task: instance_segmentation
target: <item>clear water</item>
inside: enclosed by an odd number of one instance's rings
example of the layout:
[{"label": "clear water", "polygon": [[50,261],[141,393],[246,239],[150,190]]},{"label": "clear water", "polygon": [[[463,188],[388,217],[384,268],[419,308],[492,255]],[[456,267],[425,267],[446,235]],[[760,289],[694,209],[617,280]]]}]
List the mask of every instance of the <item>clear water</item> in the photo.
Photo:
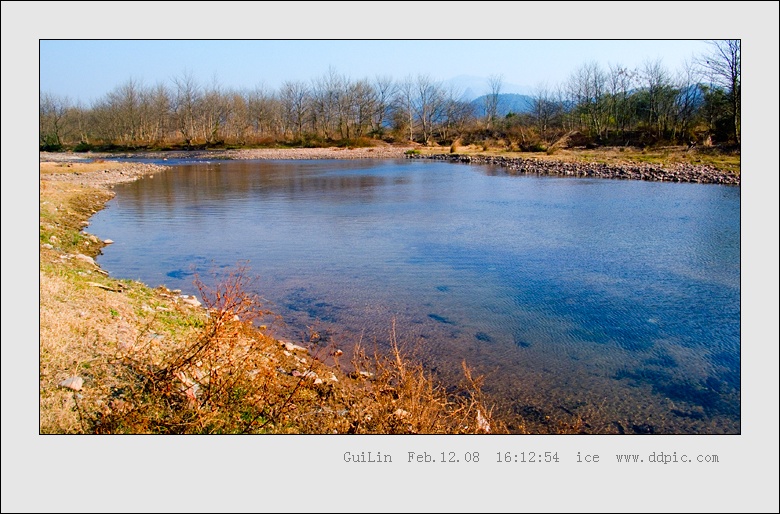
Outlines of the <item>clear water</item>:
[{"label": "clear water", "polygon": [[193,273],[208,281],[211,272],[247,261],[261,294],[286,323],[273,328],[278,336],[303,341],[310,330],[319,331],[329,343],[347,349],[360,340],[365,347],[384,347],[395,319],[397,337],[448,384],[459,382],[461,360],[487,376],[485,389],[503,410],[521,417],[527,428],[545,431],[576,418],[584,419],[586,431],[597,433],[740,433],[740,189],[727,186],[507,175],[499,168],[420,161],[378,161],[228,161],[213,163],[180,163],[170,171],[116,188],[117,196],[91,220],[90,232],[117,242],[105,248],[97,262],[112,275],[194,292]]}]

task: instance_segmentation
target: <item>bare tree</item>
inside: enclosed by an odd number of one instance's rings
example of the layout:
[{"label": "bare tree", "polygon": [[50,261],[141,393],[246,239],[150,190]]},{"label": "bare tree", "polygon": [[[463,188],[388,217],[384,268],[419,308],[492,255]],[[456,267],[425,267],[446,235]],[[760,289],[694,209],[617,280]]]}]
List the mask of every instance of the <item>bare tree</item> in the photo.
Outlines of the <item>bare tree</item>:
[{"label": "bare tree", "polygon": [[439,83],[434,81],[427,75],[418,75],[416,82],[416,98],[414,103],[415,113],[420,123],[422,131],[423,141],[427,144],[431,138],[435,124],[441,114],[441,110],[443,103],[442,87]]},{"label": "bare tree", "polygon": [[466,129],[466,125],[474,119],[473,112],[473,107],[471,103],[463,100],[463,92],[461,88],[452,85],[443,89],[443,104],[442,120],[440,126],[440,133],[442,140],[446,141],[458,139]]},{"label": "bare tree", "polygon": [[636,73],[619,64],[610,64],[608,74],[608,92],[609,94],[607,107],[612,125],[614,130],[619,136],[623,136],[630,127],[633,114],[631,98],[631,92],[635,87],[635,83]]},{"label": "bare tree", "polygon": [[71,117],[74,124],[74,135],[79,142],[83,142],[89,144],[90,140],[90,136],[92,129],[90,121],[91,115],[91,110],[85,106],[79,101],[75,106],[70,109]]},{"label": "bare tree", "polygon": [[150,125],[148,132],[148,137],[150,141],[166,141],[170,128],[170,117],[173,102],[171,93],[164,84],[159,83],[151,90],[145,93],[145,103],[148,107],[148,121]]},{"label": "bare tree", "polygon": [[265,85],[259,84],[248,94],[248,124],[255,137],[263,138],[275,136],[281,133],[281,117],[279,113],[279,103],[272,93],[266,90]]},{"label": "bare tree", "polygon": [[396,91],[396,85],[391,76],[377,76],[374,80],[373,84],[375,95],[374,111],[372,119],[372,130],[375,135],[381,136],[384,131],[384,126],[386,121],[389,117]]},{"label": "bare tree", "polygon": [[181,75],[172,79],[176,88],[176,92],[174,98],[173,109],[177,122],[177,127],[182,136],[187,147],[191,146],[195,137],[196,131],[196,109],[201,97],[200,87],[194,77],[192,73],[185,70]]},{"label": "bare tree", "polygon": [[339,115],[344,89],[344,78],[336,72],[335,68],[329,67],[328,72],[321,77],[312,81],[311,96],[311,117],[316,130],[320,131],[326,139],[331,139],[339,129],[341,123]]},{"label": "bare tree", "polygon": [[414,82],[411,76],[407,76],[399,85],[397,89],[396,104],[398,111],[402,111],[404,115],[398,117],[399,121],[403,119],[409,132],[409,141],[414,141],[414,124],[415,102],[416,95]]},{"label": "bare tree", "polygon": [[282,86],[280,93],[280,98],[286,126],[294,128],[296,137],[300,140],[303,134],[303,128],[310,110],[310,99],[309,90],[303,82],[297,81],[287,81]]},{"label": "bare tree", "polygon": [[733,125],[733,134],[737,143],[741,143],[741,40],[715,40],[709,42],[711,48],[709,53],[697,59],[698,64],[704,73],[714,84],[724,88],[727,94]]},{"label": "bare tree", "polygon": [[679,71],[675,81],[677,93],[675,100],[675,122],[673,135],[673,139],[682,140],[687,143],[690,143],[693,137],[692,128],[697,105],[701,99],[701,95],[697,83],[697,73],[695,68],[692,63],[687,61],[683,63],[683,68]]},{"label": "bare tree", "polygon": [[659,59],[654,61],[645,61],[640,72],[643,87],[647,98],[646,107],[646,121],[649,128],[653,129],[659,138],[665,136],[670,124],[676,94],[669,74]]},{"label": "bare tree", "polygon": [[486,127],[488,129],[494,128],[498,113],[499,95],[500,95],[503,83],[503,75],[491,75],[488,80],[489,93],[484,98],[485,107]]},{"label": "bare tree", "polygon": [[201,96],[197,111],[198,124],[200,128],[201,136],[207,145],[212,144],[220,140],[220,133],[225,124],[230,112],[230,104],[228,100],[227,95],[223,93],[222,88],[216,76],[214,76],[211,83]]},{"label": "bare tree", "polygon": [[555,99],[549,88],[545,83],[537,87],[537,92],[533,99],[532,110],[532,116],[540,137],[544,142],[549,142],[550,130],[555,118],[560,114],[560,108],[559,104]]},{"label": "bare tree", "polygon": [[352,103],[352,109],[351,116],[354,129],[354,135],[359,138],[371,128],[373,115],[376,111],[377,96],[376,91],[368,80],[364,79],[351,83],[348,93]]},{"label": "bare tree", "polygon": [[65,116],[69,108],[69,100],[49,93],[41,93],[39,99],[39,144],[41,148],[45,148],[58,149],[62,144],[62,140]]},{"label": "bare tree", "polygon": [[608,113],[604,99],[606,88],[606,76],[596,61],[581,66],[571,75],[567,84],[569,98],[575,102],[575,112],[578,116],[580,127],[582,129],[587,126],[591,134],[598,137],[602,137]]},{"label": "bare tree", "polygon": [[246,144],[247,139],[250,129],[249,93],[245,91],[232,90],[226,93],[225,101],[229,106],[227,113],[224,132],[226,136],[226,140],[234,141],[242,145]]}]

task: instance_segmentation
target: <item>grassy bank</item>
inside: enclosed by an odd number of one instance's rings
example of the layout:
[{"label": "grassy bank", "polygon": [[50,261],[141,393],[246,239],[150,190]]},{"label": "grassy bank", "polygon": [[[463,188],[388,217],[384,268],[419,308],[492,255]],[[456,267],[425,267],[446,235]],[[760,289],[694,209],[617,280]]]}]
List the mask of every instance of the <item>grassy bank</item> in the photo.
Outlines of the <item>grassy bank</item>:
[{"label": "grassy bank", "polygon": [[740,152],[720,149],[713,147],[702,147],[670,146],[654,148],[620,147],[602,147],[591,149],[578,148],[574,149],[552,147],[546,151],[534,152],[524,152],[509,150],[504,147],[494,146],[469,145],[465,146],[454,145],[450,147],[420,147],[416,149],[422,154],[437,154],[451,152],[466,155],[500,156],[511,158],[536,159],[546,161],[597,163],[616,165],[632,163],[643,163],[659,165],[682,164],[711,166],[719,170],[739,175],[741,158]]},{"label": "grassy bank", "polygon": [[[392,350],[386,354],[369,354],[359,347],[346,352],[339,348],[311,346],[276,340],[264,325],[275,318],[251,292],[251,276],[240,265],[213,289],[197,282],[189,294],[108,276],[93,260],[107,243],[88,233],[88,219],[113,196],[110,185],[160,171],[158,166],[97,161],[89,164],[72,162],[40,163],[40,433],[75,433],[477,433],[506,431],[505,425],[494,417],[480,390],[480,380],[464,365],[463,385],[456,392],[446,390],[409,357],[393,338]],[[192,296],[197,291],[203,305]],[[350,362],[338,362],[350,354]]]}]

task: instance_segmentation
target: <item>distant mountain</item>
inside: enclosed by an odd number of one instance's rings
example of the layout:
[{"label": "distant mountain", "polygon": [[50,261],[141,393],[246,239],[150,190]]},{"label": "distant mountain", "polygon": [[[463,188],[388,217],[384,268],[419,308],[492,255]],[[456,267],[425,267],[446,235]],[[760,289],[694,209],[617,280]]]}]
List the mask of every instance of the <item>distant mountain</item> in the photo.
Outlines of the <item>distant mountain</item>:
[{"label": "distant mountain", "polygon": [[[466,75],[460,75],[443,82],[445,86],[451,86],[457,88],[462,93],[461,98],[465,101],[470,101],[482,95],[486,94],[490,91],[489,78]],[[521,85],[506,83],[502,83],[501,88],[501,93],[512,94],[528,94],[532,93],[532,88]]]},{"label": "distant mountain", "polygon": [[[498,94],[497,116],[503,117],[512,112],[518,114],[532,112],[534,99],[531,96],[522,94]],[[483,116],[486,114],[485,109],[485,101],[488,95],[483,95],[471,101],[471,103],[474,107],[475,112],[479,116]]]}]

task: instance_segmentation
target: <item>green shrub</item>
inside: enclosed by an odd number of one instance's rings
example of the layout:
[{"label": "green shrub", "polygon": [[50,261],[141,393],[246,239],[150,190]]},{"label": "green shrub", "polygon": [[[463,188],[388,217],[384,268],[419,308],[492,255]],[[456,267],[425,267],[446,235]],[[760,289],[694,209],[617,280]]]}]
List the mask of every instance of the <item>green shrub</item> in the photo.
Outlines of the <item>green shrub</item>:
[{"label": "green shrub", "polygon": [[93,146],[90,144],[82,141],[73,148],[74,153],[75,152],[88,152],[93,150]]}]

